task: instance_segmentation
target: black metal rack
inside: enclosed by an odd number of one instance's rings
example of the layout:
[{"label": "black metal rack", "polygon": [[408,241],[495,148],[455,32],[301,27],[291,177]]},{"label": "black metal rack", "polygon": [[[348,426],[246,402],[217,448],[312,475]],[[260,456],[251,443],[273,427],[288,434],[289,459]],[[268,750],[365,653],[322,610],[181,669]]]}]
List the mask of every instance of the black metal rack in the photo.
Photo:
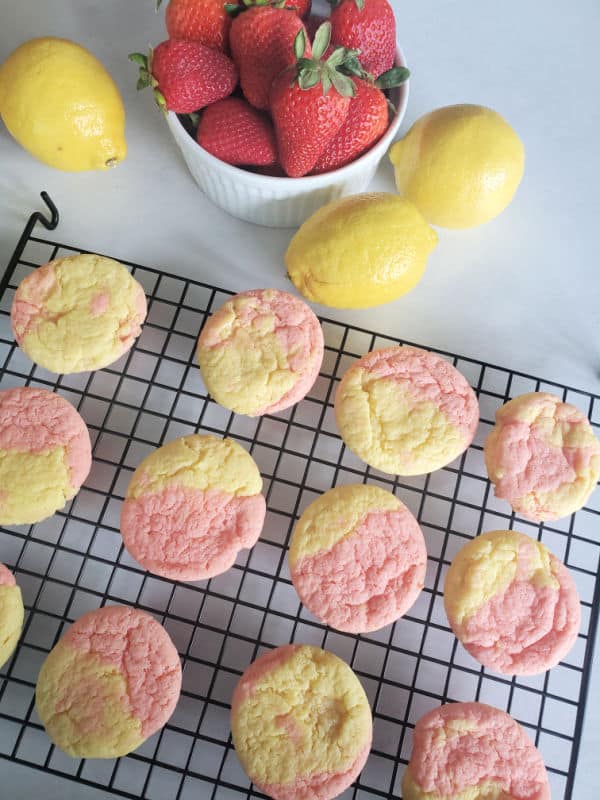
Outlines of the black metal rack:
[{"label": "black metal rack", "polygon": [[[15,571],[24,595],[27,617],[19,648],[0,676],[0,756],[98,787],[127,798],[218,798],[222,800],[264,797],[250,786],[232,750],[228,719],[230,693],[243,669],[265,648],[293,641],[314,643],[336,652],[351,664],[363,682],[374,711],[374,747],[362,775],[343,798],[398,798],[416,719],[439,702],[480,699],[507,710],[525,726],[545,757],[555,800],[571,799],[599,610],[600,492],[596,492],[586,508],[564,521],[537,526],[515,517],[507,506],[494,498],[483,466],[482,447],[497,407],[521,391],[549,390],[585,410],[597,430],[600,425],[600,397],[505,368],[439,351],[464,373],[479,394],[482,419],[475,442],[459,460],[432,475],[397,480],[366,467],[343,447],[333,421],[332,404],[336,383],[354,358],[375,347],[406,342],[322,318],[327,350],[319,379],[307,398],[288,412],[253,420],[226,412],[208,397],[194,359],[194,345],[204,319],[233,293],[124,261],[148,292],[149,316],[137,345],[119,363],[97,373],[58,377],[34,366],[17,348],[10,331],[9,308],[16,285],[33,268],[53,258],[83,250],[33,235],[36,222],[53,231],[59,215],[48,195],[42,194],[52,216],[31,215],[0,285],[0,386],[41,385],[61,393],[77,406],[89,426],[94,446],[94,465],[86,485],[64,511],[37,526],[0,528],[0,559]],[[86,610],[109,603],[129,603],[155,614],[171,634],[183,659],[184,677],[182,698],[170,723],[130,756],[116,761],[78,761],[66,757],[49,743],[34,711],[34,687],[39,666],[66,626]],[[118,508],[133,469],[146,454],[170,438],[200,430],[232,436],[248,447],[262,470],[269,511],[261,540],[228,573],[206,582],[181,584],[144,573],[122,548],[118,527]],[[361,636],[338,633],[320,624],[302,608],[290,582],[284,553],[295,519],[312,499],[334,484],[367,480],[391,489],[416,513],[426,536],[429,558],[426,586],[415,606],[403,619],[377,633]],[[544,541],[571,569],[582,597],[583,625],[577,644],[562,665],[540,677],[507,679],[487,672],[466,654],[447,628],[441,597],[445,569],[462,542],[484,530],[515,527]]]}]

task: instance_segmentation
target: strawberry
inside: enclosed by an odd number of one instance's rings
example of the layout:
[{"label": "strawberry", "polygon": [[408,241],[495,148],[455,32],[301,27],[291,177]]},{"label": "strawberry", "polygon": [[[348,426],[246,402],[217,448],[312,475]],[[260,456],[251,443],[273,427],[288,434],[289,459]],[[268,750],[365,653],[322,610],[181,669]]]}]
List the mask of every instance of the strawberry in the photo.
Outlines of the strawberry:
[{"label": "strawberry", "polygon": [[[166,9],[165,18],[166,27],[170,38],[197,41],[225,52],[228,48],[228,40],[231,18],[225,9],[224,0],[170,0]],[[157,11],[161,4],[162,0],[157,0]]]},{"label": "strawberry", "polygon": [[388,128],[389,120],[390,104],[382,90],[397,86],[406,81],[409,76],[409,71],[401,66],[382,74],[376,82],[368,75],[355,79],[356,96],[351,100],[347,116],[341,128],[322,153],[315,166],[313,172],[318,173],[327,172],[341,167],[355,160],[380,139]]},{"label": "strawberry", "polygon": [[297,62],[282,72],[272,84],[270,96],[271,111],[275,126],[280,162],[289,177],[300,177],[311,171],[322,153],[344,123],[354,88],[352,80],[338,71],[347,56],[345,48],[337,48],[326,61],[320,60],[330,44],[331,26],[325,22],[318,30],[314,41],[312,58],[304,58],[306,36],[303,29],[298,33],[294,45]]},{"label": "strawberry", "polygon": [[235,17],[240,11],[250,7],[265,7],[286,8],[294,11],[300,18],[305,19],[309,16],[312,6],[312,0],[234,0],[234,3],[226,3],[225,8],[232,17]]},{"label": "strawberry", "polygon": [[243,98],[231,97],[213,104],[204,111],[197,131],[197,141],[206,150],[224,162],[235,165],[244,165],[265,166],[274,165],[276,161],[276,150],[274,130],[268,117],[248,104]]},{"label": "strawberry", "polygon": [[[304,26],[298,15],[287,9],[267,6],[253,6],[242,12],[234,19],[230,34],[230,44],[233,58],[239,69],[242,90],[249,103],[260,109],[267,109],[269,105],[269,91],[274,78],[287,67],[295,63],[294,50],[294,40],[300,30],[305,31]],[[310,55],[310,45],[307,43],[306,55]]]},{"label": "strawberry", "polygon": [[169,39],[159,44],[147,57],[139,53],[130,54],[129,59],[140,66],[140,75],[137,88],[142,89],[152,85],[157,103],[164,110],[180,113],[190,113],[231,94],[237,83],[237,71],[234,63],[221,51],[206,46],[198,42]]},{"label": "strawberry", "polygon": [[396,45],[396,34],[394,14],[388,0],[331,0],[334,5],[331,15],[332,41],[349,49],[357,49],[360,53],[360,60],[363,67],[376,78],[392,68],[395,59]]},{"label": "strawberry", "polygon": [[312,0],[284,0],[284,4],[283,7],[290,9],[295,10],[298,16],[299,16],[303,19],[307,19],[310,13],[312,5]]}]

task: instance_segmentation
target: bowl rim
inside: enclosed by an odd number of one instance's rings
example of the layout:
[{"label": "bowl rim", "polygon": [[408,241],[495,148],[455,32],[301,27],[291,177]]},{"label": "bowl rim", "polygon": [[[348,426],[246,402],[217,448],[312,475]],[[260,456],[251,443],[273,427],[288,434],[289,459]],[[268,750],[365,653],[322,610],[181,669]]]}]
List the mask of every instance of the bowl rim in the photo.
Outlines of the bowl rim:
[{"label": "bowl rim", "polygon": [[[352,172],[357,171],[376,155],[386,149],[396,134],[404,117],[407,107],[410,89],[410,77],[399,87],[400,99],[395,115],[381,139],[358,158],[346,165],[335,170],[314,175],[307,175],[295,178],[287,176],[272,176],[254,172],[227,163],[214,156],[203,148],[186,130],[175,112],[171,111],[167,112],[167,120],[169,127],[177,129],[178,138],[193,145],[195,152],[216,168],[231,176],[282,188],[287,185],[306,188],[321,187],[331,179],[344,178],[349,177]],[[408,67],[402,48],[397,44],[394,66]]]}]

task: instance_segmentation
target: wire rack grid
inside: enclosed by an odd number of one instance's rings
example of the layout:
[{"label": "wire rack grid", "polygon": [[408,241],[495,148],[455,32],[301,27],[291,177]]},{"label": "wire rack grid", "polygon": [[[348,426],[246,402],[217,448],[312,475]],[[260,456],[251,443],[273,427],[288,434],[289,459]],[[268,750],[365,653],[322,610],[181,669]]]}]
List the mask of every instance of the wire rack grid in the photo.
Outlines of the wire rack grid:
[{"label": "wire rack grid", "polygon": [[[0,529],[0,559],[15,571],[25,599],[26,621],[19,647],[0,678],[0,756],[108,790],[118,796],[146,800],[236,799],[265,797],[251,786],[232,749],[229,726],[229,702],[235,684],[245,667],[265,649],[293,641],[321,645],[349,662],[363,683],[374,712],[374,747],[358,782],[341,797],[356,800],[401,797],[401,777],[410,754],[414,724],[421,715],[442,702],[479,700],[507,710],[525,727],[545,758],[554,800],[572,796],[599,606],[600,492],[595,492],[586,508],[566,520],[539,526],[513,516],[505,503],[495,500],[483,464],[482,444],[493,423],[495,410],[512,396],[531,390],[549,390],[586,411],[597,431],[600,426],[600,397],[461,356],[441,352],[470,380],[479,397],[482,418],[474,444],[454,463],[428,476],[395,479],[366,467],[343,446],[334,423],[332,403],[337,382],[354,359],[371,349],[404,342],[322,318],[326,349],[321,375],[307,398],[286,413],[254,419],[231,414],[209,398],[193,356],[197,335],[208,315],[232,293],[132,263],[126,264],[147,291],[149,316],[136,346],[113,367],[91,374],[58,377],[34,365],[17,349],[9,326],[9,309],[16,285],[33,268],[53,258],[85,251],[32,235],[36,221],[56,228],[58,213],[49,221],[35,214],[26,228],[0,286],[0,389],[18,385],[44,386],[60,393],[78,408],[90,428],[95,462],[85,486],[63,511],[37,525]],[[87,610],[114,603],[132,604],[155,615],[165,626],[181,653],[184,689],[175,713],[165,728],[128,757],[113,761],[70,759],[50,744],[34,711],[34,689],[39,666],[67,626]],[[268,508],[264,532],[253,550],[241,554],[232,570],[207,582],[177,583],[145,573],[122,547],[119,531],[119,507],[133,470],[144,456],[167,440],[199,431],[231,436],[248,448],[262,471]],[[374,634],[356,636],[328,630],[301,606],[289,578],[285,549],[294,523],[307,504],[333,485],[366,481],[393,490],[417,516],[425,534],[429,556],[425,588],[413,608],[400,621]],[[470,657],[449,631],[442,604],[444,577],[450,561],[465,541],[485,530],[514,527],[546,543],[570,567],[582,599],[582,628],[575,647],[561,665],[541,676],[510,679],[487,672]]]}]

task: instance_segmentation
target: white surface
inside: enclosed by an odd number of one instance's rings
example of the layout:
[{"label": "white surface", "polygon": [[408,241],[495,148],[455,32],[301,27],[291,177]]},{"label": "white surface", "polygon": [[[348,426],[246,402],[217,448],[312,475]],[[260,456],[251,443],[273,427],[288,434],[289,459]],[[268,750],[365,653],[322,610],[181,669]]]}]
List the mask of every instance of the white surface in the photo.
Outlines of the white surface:
[{"label": "white surface", "polygon": [[[216,205],[239,219],[277,228],[299,225],[322,206],[344,195],[357,194],[366,190],[397,134],[405,113],[409,94],[409,81],[393,92],[392,99],[397,111],[387,131],[378,143],[360,158],[341,169],[320,175],[308,176],[301,179],[275,178],[237,169],[221,161],[196,144],[186,131],[176,114],[170,112],[167,117],[168,126],[197,184]],[[406,66],[405,56],[400,50],[395,64]]]},{"label": "white surface", "polygon": [[[526,177],[514,203],[497,221],[468,232],[443,232],[420,287],[396,303],[372,311],[327,313],[334,317],[600,393],[600,341],[598,319],[600,300],[596,239],[600,215],[598,131],[600,127],[596,59],[600,6],[596,0],[581,0],[576,4],[545,4],[524,0],[485,4],[472,0],[456,3],[449,0],[396,0],[398,35],[412,69],[411,98],[403,130],[422,113],[440,105],[458,102],[482,102],[502,112],[522,136],[527,152]],[[31,208],[38,206],[38,191],[47,189],[61,210],[61,240],[236,289],[270,285],[287,287],[282,258],[291,232],[264,229],[236,221],[208,203],[193,182],[148,94],[135,96],[135,70],[125,55],[162,39],[161,17],[153,15],[153,0],[22,0],[18,3],[0,0],[0,59],[27,37],[49,34],[67,36],[91,48],[109,68],[123,92],[128,114],[129,158],[113,172],[100,174],[64,175],[36,163],[0,129],[0,264],[5,265]],[[590,701],[574,798],[584,800],[597,796],[597,754],[600,748],[600,714]],[[0,775],[19,789],[6,789],[7,796],[32,797],[40,790],[40,773],[12,770],[0,761]],[[372,186],[392,190],[391,170],[386,163]],[[64,782],[63,800],[85,796],[77,785]],[[598,695],[600,671],[597,667],[590,697]]]}]

